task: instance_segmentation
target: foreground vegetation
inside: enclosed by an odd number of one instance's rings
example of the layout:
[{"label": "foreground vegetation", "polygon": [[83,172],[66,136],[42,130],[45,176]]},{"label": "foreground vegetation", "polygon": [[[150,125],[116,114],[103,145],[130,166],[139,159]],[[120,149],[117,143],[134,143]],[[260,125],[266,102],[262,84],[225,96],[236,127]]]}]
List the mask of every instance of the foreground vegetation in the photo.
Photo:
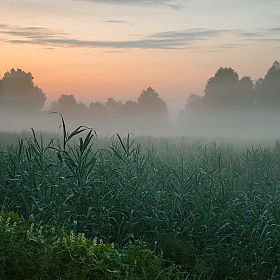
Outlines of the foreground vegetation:
[{"label": "foreground vegetation", "polygon": [[[280,272],[280,210],[279,206],[280,158],[280,146],[278,142],[271,148],[251,147],[236,148],[230,145],[216,144],[189,143],[184,139],[174,141],[163,139],[131,139],[132,135],[122,138],[118,135],[110,139],[98,139],[92,131],[81,127],[67,135],[64,122],[64,133],[61,140],[53,139],[46,142],[34,133],[31,138],[18,140],[14,145],[2,148],[0,157],[1,250],[1,264],[2,278],[9,279],[9,271],[34,275],[33,279],[76,279],[105,279],[278,279]],[[25,274],[17,274],[23,279]],[[28,267],[23,273],[22,267]]]},{"label": "foreground vegetation", "polygon": [[161,256],[156,256],[151,250],[147,249],[145,244],[141,242],[137,242],[133,240],[123,248],[118,248],[113,244],[104,244],[102,240],[95,238],[91,240],[85,238],[84,234],[75,235],[73,231],[68,234],[62,230],[58,231],[55,227],[51,228],[35,225],[32,219],[25,221],[19,218],[19,215],[13,213],[7,214],[0,215],[0,251],[1,255],[0,270],[0,275],[1,279],[133,279],[172,279],[176,275],[181,275],[175,267],[163,268],[163,264]]}]

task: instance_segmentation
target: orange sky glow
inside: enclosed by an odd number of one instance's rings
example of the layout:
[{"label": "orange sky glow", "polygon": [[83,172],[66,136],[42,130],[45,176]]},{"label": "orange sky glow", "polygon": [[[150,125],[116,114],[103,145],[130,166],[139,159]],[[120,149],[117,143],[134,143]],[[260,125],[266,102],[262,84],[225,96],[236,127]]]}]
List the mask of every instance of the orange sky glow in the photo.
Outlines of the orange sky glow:
[{"label": "orange sky glow", "polygon": [[144,0],[131,1],[127,0],[73,1],[68,0],[54,1],[30,0],[24,1],[23,0],[2,1],[0,9],[0,49],[1,57],[0,72],[1,76],[12,68],[20,68],[33,74],[35,83],[45,92],[49,103],[58,99],[61,94],[73,94],[79,102],[89,103],[99,101],[104,102],[110,97],[124,102],[128,100],[137,100],[142,90],[150,86],[156,90],[174,114],[185,106],[190,92],[202,95],[207,81],[221,67],[232,67],[241,77],[249,76],[254,80],[263,77],[275,60],[280,60],[280,28],[279,21],[280,1],[254,1],[234,1],[226,6],[222,1]]}]

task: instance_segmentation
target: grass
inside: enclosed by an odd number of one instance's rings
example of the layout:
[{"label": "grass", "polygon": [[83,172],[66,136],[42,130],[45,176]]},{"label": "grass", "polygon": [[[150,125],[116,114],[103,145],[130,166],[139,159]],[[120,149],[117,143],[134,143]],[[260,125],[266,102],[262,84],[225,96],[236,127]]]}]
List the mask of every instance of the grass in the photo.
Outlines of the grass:
[{"label": "grass", "polygon": [[[140,270],[133,270],[131,278],[119,273],[117,278],[112,278],[112,274],[103,274],[106,279],[154,279],[158,274],[160,279],[278,279],[280,274],[279,264],[280,244],[280,210],[279,206],[280,192],[280,146],[277,141],[272,147],[236,147],[232,145],[209,143],[189,142],[185,139],[176,140],[151,138],[134,138],[131,134],[124,137],[117,135],[108,139],[98,138],[92,130],[81,127],[67,134],[65,125],[61,139],[51,139],[45,140],[34,132],[29,138],[21,138],[11,146],[3,145],[0,155],[0,206],[3,213],[18,213],[24,222],[31,219],[37,229],[43,226],[70,234],[71,229],[77,239],[79,231],[89,240],[102,239],[110,252],[112,241],[122,250],[133,250],[132,256],[144,264]],[[38,245],[53,248],[53,242],[46,241],[43,245],[29,240],[36,248],[26,246],[26,253],[36,255]],[[56,258],[65,258],[55,254],[50,257],[43,254],[42,258],[48,258],[48,265],[53,264]],[[87,247],[75,254],[87,259]],[[71,262],[69,252],[63,264],[69,268]],[[9,248],[5,255],[15,254],[15,248]],[[120,265],[116,270],[127,262],[123,259],[116,262]],[[89,274],[85,274],[84,279],[96,279]],[[151,250],[155,262],[151,261],[148,249]],[[19,242],[27,242],[25,231],[23,240],[19,237]],[[2,266],[7,266],[5,258],[1,260]],[[149,257],[147,262],[142,258],[147,253]],[[54,236],[50,233],[45,235],[50,239]],[[152,275],[150,271],[157,271],[157,275]],[[154,267],[149,271],[149,262]],[[81,270],[76,266],[76,272]],[[114,267],[108,269],[114,271]]]}]

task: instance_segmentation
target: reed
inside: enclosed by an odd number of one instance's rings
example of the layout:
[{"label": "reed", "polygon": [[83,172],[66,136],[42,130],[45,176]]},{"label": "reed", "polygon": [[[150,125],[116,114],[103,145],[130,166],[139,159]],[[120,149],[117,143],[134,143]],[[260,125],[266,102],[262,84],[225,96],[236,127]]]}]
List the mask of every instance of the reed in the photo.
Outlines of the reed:
[{"label": "reed", "polygon": [[68,134],[63,118],[63,136],[59,138],[51,138],[47,141],[33,132],[30,138],[20,138],[10,146],[2,146],[0,156],[0,203],[2,212],[16,212],[26,219],[31,217],[37,225],[60,226],[78,233],[83,232],[87,238],[99,237],[109,244],[113,242],[123,246],[129,243],[133,234],[134,239],[147,242],[147,246],[157,254],[163,253],[163,259],[181,267],[186,273],[183,279],[278,279],[280,272],[279,266],[280,246],[280,210],[279,206],[280,194],[280,146],[278,142],[272,147],[236,147],[226,144],[190,142],[186,139],[177,140],[153,138],[136,138],[129,134],[125,137],[118,135],[108,139],[99,138],[93,130],[82,126]]}]

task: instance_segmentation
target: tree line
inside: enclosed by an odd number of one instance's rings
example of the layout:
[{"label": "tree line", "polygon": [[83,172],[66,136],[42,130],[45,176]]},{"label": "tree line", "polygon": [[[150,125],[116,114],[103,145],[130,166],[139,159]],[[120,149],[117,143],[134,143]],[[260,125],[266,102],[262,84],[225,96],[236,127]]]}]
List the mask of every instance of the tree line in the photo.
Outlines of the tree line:
[{"label": "tree line", "polygon": [[[91,102],[88,107],[83,103],[78,103],[73,95],[61,95],[58,100],[52,103],[48,112],[56,111],[70,118],[77,118],[78,116],[91,117],[95,120],[110,121],[117,119],[123,119],[132,118],[139,121],[147,119],[162,120],[167,118],[168,114],[168,109],[166,103],[160,98],[158,93],[153,88],[149,87],[147,89],[142,91],[137,101],[132,101],[130,100],[124,103],[117,101],[113,98],[108,98],[107,102],[103,104],[100,102]],[[46,100],[46,95],[38,86],[34,84],[34,78],[30,72],[26,72],[20,69],[11,69],[10,71],[6,72],[0,81],[0,112],[15,114],[15,113],[31,115],[35,113],[41,113]]]},{"label": "tree line", "polygon": [[[203,118],[219,114],[229,115],[233,113],[265,112],[280,113],[280,66],[279,62],[275,61],[264,77],[259,79],[255,82],[248,76],[240,78],[235,70],[231,68],[222,68],[218,69],[214,76],[208,80],[204,91],[204,96],[200,96],[195,94],[190,94],[184,110],[180,111],[179,116],[183,119],[187,120]],[[118,120],[140,121],[138,122],[155,120],[160,121],[166,120],[168,116],[168,109],[166,103],[162,100],[157,92],[153,88],[149,87],[142,91],[137,101],[128,101],[124,103],[113,98],[109,98],[105,104],[98,102],[92,102],[87,106],[82,103],[78,103],[73,95],[61,95],[58,100],[52,103],[49,112],[56,111],[70,118],[75,118],[78,116],[92,117],[96,121],[110,122]],[[6,72],[0,81],[0,112],[30,114],[41,113],[46,100],[46,95],[38,86],[34,84],[34,78],[30,72],[26,72],[20,69],[12,69]]]},{"label": "tree line", "polygon": [[130,100],[124,103],[117,101],[113,98],[108,98],[107,103],[103,104],[100,102],[91,102],[88,107],[82,103],[78,103],[73,95],[61,95],[58,101],[52,103],[50,111],[56,111],[61,113],[61,114],[73,117],[81,115],[93,117],[95,121],[103,121],[103,122],[115,120],[120,120],[124,121],[130,118],[134,121],[143,121],[147,119],[160,120],[166,119],[168,115],[168,109],[166,103],[161,99],[156,91],[149,86],[147,89],[142,91],[137,101],[132,101]]},{"label": "tree line", "polygon": [[200,116],[222,114],[224,115],[236,113],[259,113],[263,112],[280,113],[280,64],[276,60],[264,77],[259,79],[254,83],[250,77],[246,76],[239,79],[238,73],[231,68],[220,68],[213,77],[208,80],[204,91],[204,96],[200,96],[195,94],[190,94],[184,110],[180,112],[180,116],[198,117]]}]

